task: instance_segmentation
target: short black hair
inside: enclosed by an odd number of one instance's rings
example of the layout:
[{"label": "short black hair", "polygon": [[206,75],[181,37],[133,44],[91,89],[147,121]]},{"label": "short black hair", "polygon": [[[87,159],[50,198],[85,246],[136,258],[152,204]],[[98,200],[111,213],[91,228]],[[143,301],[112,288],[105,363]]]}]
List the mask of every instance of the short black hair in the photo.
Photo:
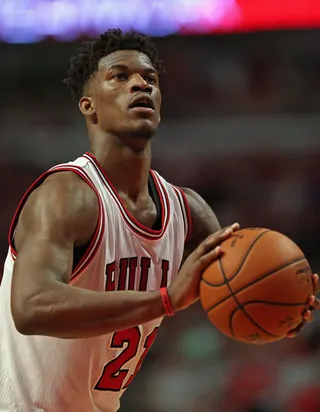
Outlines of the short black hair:
[{"label": "short black hair", "polygon": [[148,56],[152,64],[157,71],[159,75],[163,75],[164,71],[162,60],[159,58],[159,54],[157,49],[151,38],[135,31],[124,32],[120,29],[110,29],[95,39],[91,41],[84,42],[80,47],[78,54],[70,59],[70,65],[67,73],[67,77],[63,81],[69,88],[73,96],[77,101],[83,96],[84,88],[91,77],[98,69],[98,65],[100,60],[107,55],[119,50],[136,50],[143,53]]}]

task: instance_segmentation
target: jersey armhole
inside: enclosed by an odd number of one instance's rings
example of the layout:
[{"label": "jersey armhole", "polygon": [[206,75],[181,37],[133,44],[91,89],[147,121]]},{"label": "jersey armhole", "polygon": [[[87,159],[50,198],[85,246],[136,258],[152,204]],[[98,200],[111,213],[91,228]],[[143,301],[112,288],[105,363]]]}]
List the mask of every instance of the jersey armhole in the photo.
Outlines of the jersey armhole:
[{"label": "jersey armhole", "polygon": [[173,188],[178,198],[178,199],[181,209],[184,222],[185,232],[185,243],[187,243],[188,242],[190,238],[192,233],[193,225],[190,208],[185,194],[181,189],[173,185],[172,186]]},{"label": "jersey armhole", "polygon": [[99,208],[97,224],[93,235],[89,244],[75,268],[73,270],[69,282],[73,281],[89,264],[91,262],[99,247],[103,238],[105,217],[103,209],[102,200],[100,195],[90,178],[82,168],[74,165],[67,164],[53,167],[41,175],[28,189],[23,196],[14,214],[10,227],[8,235],[8,242],[12,258],[15,260],[18,254],[14,246],[14,236],[18,220],[23,207],[31,193],[42,184],[47,177],[55,173],[63,171],[70,171],[75,173],[93,189],[97,196]]}]

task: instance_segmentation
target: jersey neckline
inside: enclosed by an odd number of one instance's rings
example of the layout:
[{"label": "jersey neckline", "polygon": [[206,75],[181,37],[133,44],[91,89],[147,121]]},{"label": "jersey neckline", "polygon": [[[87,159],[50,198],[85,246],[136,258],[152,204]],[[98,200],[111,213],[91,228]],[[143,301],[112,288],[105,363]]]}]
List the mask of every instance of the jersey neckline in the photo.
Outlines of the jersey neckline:
[{"label": "jersey neckline", "polygon": [[170,204],[167,191],[156,172],[150,169],[150,175],[155,185],[160,203],[161,207],[161,229],[157,230],[149,228],[138,221],[130,212],[125,205],[114,186],[108,177],[106,173],[97,159],[91,152],[85,152],[83,157],[90,161],[95,169],[103,184],[112,197],[120,212],[123,219],[129,228],[135,233],[150,240],[158,240],[163,236],[168,226],[170,215]]}]

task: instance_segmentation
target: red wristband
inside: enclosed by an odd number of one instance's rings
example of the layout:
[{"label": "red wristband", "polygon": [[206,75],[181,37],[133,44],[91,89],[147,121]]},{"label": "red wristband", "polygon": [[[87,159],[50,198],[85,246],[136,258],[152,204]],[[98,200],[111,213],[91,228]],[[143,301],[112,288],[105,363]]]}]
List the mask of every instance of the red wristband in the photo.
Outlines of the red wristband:
[{"label": "red wristband", "polygon": [[168,293],[167,288],[163,287],[164,288],[160,288],[160,292],[162,300],[165,310],[167,316],[173,316],[174,314],[174,313],[170,299]]}]

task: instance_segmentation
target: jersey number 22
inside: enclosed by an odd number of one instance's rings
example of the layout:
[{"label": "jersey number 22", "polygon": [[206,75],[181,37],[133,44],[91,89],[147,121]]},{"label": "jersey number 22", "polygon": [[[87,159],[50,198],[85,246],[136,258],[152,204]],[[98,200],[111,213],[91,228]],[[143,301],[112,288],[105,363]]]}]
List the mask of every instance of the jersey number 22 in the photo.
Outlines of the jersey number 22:
[{"label": "jersey number 22", "polygon": [[128,374],[129,370],[124,368],[125,364],[135,357],[138,351],[141,334],[139,327],[134,327],[132,328],[116,332],[113,335],[110,347],[119,349],[123,348],[122,352],[114,359],[105,365],[102,373],[94,389],[106,391],[119,391],[128,387],[139,370],[141,365],[152,345],[156,336],[158,328],[155,328],[146,338],[144,344],[144,350],[138,362],[135,370],[126,383],[124,387],[123,384]]}]

